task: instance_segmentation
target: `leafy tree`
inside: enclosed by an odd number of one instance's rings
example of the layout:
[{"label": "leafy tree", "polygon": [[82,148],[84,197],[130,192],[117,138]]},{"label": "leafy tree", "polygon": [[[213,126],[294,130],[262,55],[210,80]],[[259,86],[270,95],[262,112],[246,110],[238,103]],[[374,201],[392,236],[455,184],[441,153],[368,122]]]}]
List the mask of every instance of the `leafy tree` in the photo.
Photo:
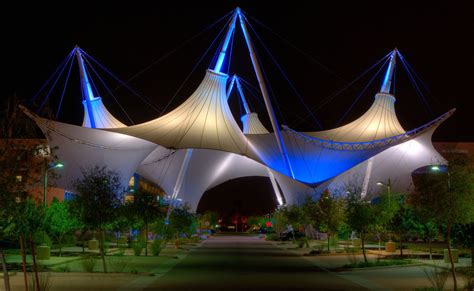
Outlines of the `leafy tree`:
[{"label": "leafy tree", "polygon": [[44,219],[46,228],[49,234],[56,238],[59,246],[59,255],[62,256],[62,242],[64,235],[70,233],[78,228],[79,224],[76,218],[69,212],[68,201],[61,202],[55,197],[51,204],[46,208],[45,215],[45,219]]},{"label": "leafy tree", "polygon": [[189,236],[195,232],[195,215],[191,213],[188,205],[184,205],[173,209],[170,215],[169,220],[169,224],[164,228],[169,240],[175,238],[178,245],[179,241],[179,237],[183,234]]},{"label": "leafy tree", "polygon": [[[148,238],[149,228],[149,224],[155,221],[158,217],[162,217],[164,215],[160,209],[159,199],[157,199],[157,196],[145,191],[139,191],[134,193],[134,197],[133,202],[127,205],[136,221],[140,223],[144,227],[145,233],[145,243]],[[145,248],[145,256],[149,255],[148,254],[148,248]]]},{"label": "leafy tree", "polygon": [[119,193],[120,195],[120,179],[118,173],[106,169],[106,167],[96,166],[82,169],[83,178],[76,180],[73,184],[78,194],[76,198],[73,202],[74,206],[78,208],[79,219],[84,225],[99,232],[99,248],[103,264],[104,272],[108,272],[105,260],[104,243],[104,227],[109,223],[113,221],[116,216],[116,210],[120,204]]},{"label": "leafy tree", "polygon": [[462,246],[470,249],[471,251],[471,266],[473,266],[474,268],[474,223],[469,223],[467,224],[459,224],[454,226],[456,227],[453,227],[454,237],[457,243],[461,244]]},{"label": "leafy tree", "polygon": [[351,229],[355,231],[360,235],[361,241],[361,245],[365,262],[367,263],[367,259],[365,249],[365,245],[366,237],[372,226],[374,222],[375,213],[373,208],[369,201],[366,197],[362,197],[359,191],[347,191],[349,192],[346,199],[347,207],[347,223]]},{"label": "leafy tree", "polygon": [[338,231],[344,221],[345,217],[344,208],[344,201],[333,196],[331,194],[327,189],[321,195],[315,206],[314,216],[314,220],[318,222],[319,228],[322,231],[327,233],[327,243],[328,253],[330,250],[330,239],[333,234],[337,234]]},{"label": "leafy tree", "polygon": [[403,240],[408,236],[421,234],[423,230],[423,226],[421,222],[413,210],[411,206],[405,203],[403,197],[399,202],[398,211],[394,215],[392,219],[390,224],[390,228],[399,235],[400,247],[400,256],[403,256]]},{"label": "leafy tree", "polygon": [[446,227],[446,238],[455,290],[457,287],[457,281],[451,249],[451,234],[453,225],[457,223],[462,224],[466,224],[473,221],[474,211],[474,170],[465,156],[454,154],[450,154],[447,158],[449,165],[446,171],[440,171],[434,172],[420,176],[415,182],[415,190],[410,197],[411,202],[424,217],[440,225],[445,223]]}]

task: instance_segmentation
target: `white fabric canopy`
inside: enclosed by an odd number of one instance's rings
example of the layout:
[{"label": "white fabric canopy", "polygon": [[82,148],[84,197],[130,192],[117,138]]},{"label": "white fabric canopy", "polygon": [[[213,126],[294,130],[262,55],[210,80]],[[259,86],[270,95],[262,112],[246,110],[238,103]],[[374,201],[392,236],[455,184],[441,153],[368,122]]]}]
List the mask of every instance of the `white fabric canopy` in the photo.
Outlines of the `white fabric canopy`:
[{"label": "white fabric canopy", "polygon": [[196,90],[185,102],[175,109],[167,114],[154,120],[144,123],[124,128],[110,129],[110,131],[118,132],[141,138],[162,146],[173,149],[199,148],[204,149],[211,149],[240,154],[252,155],[248,150],[248,143],[233,117],[227,103],[226,87],[227,75],[207,70],[204,80]]},{"label": "white fabric canopy", "polygon": [[[100,97],[96,97],[89,101],[90,103],[96,128],[112,128],[125,127],[126,125],[122,123],[111,114],[104,105]],[[84,100],[83,103],[84,110],[83,127],[91,127],[91,124],[87,108],[87,101]]]},{"label": "white fabric canopy", "polygon": [[140,163],[157,147],[153,143],[134,137],[118,133],[108,132],[97,129],[82,127],[49,120],[37,116],[26,109],[22,107],[23,112],[33,119],[40,128],[46,137],[51,148],[53,148],[53,153],[58,156],[64,167],[59,172],[60,178],[55,182],[60,186],[70,190],[74,181],[83,177],[80,169],[92,166],[107,166],[107,169],[116,171],[119,175],[124,189]]}]

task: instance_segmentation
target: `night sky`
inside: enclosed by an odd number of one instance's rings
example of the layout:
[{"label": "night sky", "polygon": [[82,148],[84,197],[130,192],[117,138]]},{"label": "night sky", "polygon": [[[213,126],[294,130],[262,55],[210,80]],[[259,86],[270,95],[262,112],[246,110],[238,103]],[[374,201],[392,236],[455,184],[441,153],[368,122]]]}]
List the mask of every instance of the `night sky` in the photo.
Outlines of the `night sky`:
[{"label": "night sky", "polygon": [[[15,94],[23,99],[30,99],[74,46],[78,45],[122,79],[126,81],[238,6],[246,12],[251,24],[299,92],[307,108],[318,110],[314,113],[325,129],[334,127],[373,75],[375,70],[321,108],[325,100],[359,75],[395,47],[399,49],[429,89],[423,89],[426,103],[417,95],[402,67],[397,67],[396,91],[398,116],[405,129],[412,129],[455,107],[459,110],[433,136],[436,141],[474,141],[471,112],[474,102],[471,86],[474,81],[474,4],[468,1],[431,1],[349,1],[286,1],[284,5],[274,1],[195,1],[191,2],[169,1],[175,4],[148,5],[130,1],[123,4],[115,2],[99,7],[95,4],[80,1],[61,6],[42,3],[34,6],[22,2],[4,10],[1,18],[3,34],[3,49],[2,68],[6,76],[3,80],[2,98]],[[159,108],[165,107],[224,24],[224,20],[133,79],[128,83],[147,97]],[[279,121],[297,130],[318,130],[315,123],[254,35],[254,41],[268,79]],[[122,88],[110,78],[104,77],[115,96],[136,124],[160,116],[160,110],[153,110],[138,98]],[[72,74],[58,120],[79,124],[82,119],[82,107],[76,67]],[[236,73],[255,86],[257,84],[240,30],[237,30],[229,74]],[[171,103],[167,111],[179,105],[197,87],[217,48],[215,44]],[[382,81],[380,76],[354,106],[342,123],[348,122],[357,117],[369,107]],[[125,123],[131,124],[107,91],[98,87],[104,102],[111,112]],[[249,93],[248,102],[270,129],[260,95],[253,97]],[[241,110],[236,94],[230,100],[230,105],[237,119]],[[50,107],[56,112],[60,92],[59,88],[51,94]],[[267,25],[274,32],[289,41],[290,45],[256,22],[252,17]]]}]

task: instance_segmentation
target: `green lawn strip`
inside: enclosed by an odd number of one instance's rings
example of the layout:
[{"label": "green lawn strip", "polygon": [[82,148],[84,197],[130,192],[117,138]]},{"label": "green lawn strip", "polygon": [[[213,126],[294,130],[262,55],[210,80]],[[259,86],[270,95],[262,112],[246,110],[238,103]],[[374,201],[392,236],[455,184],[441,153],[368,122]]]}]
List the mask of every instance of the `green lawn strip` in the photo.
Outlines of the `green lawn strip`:
[{"label": "green lawn strip", "polygon": [[355,269],[360,268],[381,267],[392,266],[396,266],[411,265],[415,263],[411,260],[399,259],[393,259],[389,260],[382,260],[363,262],[359,262],[351,264],[346,264],[341,267],[344,268],[348,268]]}]

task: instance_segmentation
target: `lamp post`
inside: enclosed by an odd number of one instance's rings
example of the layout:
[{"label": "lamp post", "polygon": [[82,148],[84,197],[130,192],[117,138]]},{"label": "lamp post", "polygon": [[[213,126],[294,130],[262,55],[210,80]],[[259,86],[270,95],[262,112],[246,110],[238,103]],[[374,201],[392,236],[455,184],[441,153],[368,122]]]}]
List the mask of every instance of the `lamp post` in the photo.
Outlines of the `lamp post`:
[{"label": "lamp post", "polygon": [[[43,175],[43,201],[44,213],[45,213],[47,205],[46,196],[47,198],[48,171],[55,168],[63,168],[64,166],[60,161],[56,162],[48,163],[47,159],[44,160]],[[37,255],[38,259],[49,259],[50,255],[50,250],[48,246],[46,246],[45,241],[45,234],[44,225],[43,226],[43,240],[42,245],[38,247],[37,251]],[[42,223],[45,224],[45,221]],[[44,215],[44,219],[46,218]]]},{"label": "lamp post", "polygon": [[[387,187],[388,203],[389,209],[391,212],[391,192],[392,184],[390,178],[389,178],[387,182],[387,183],[380,181],[379,180],[376,184],[379,186],[383,186]],[[385,247],[387,248],[391,251],[393,247],[392,244],[393,244],[391,238],[391,232],[389,231],[388,233],[389,239],[388,243],[386,243],[390,245]]]},{"label": "lamp post", "polygon": [[391,188],[392,186],[390,178],[389,178],[387,182],[388,183],[381,182],[383,181],[378,181],[376,184],[379,186],[383,186],[387,187],[388,200],[389,206],[390,208],[391,204]]}]

